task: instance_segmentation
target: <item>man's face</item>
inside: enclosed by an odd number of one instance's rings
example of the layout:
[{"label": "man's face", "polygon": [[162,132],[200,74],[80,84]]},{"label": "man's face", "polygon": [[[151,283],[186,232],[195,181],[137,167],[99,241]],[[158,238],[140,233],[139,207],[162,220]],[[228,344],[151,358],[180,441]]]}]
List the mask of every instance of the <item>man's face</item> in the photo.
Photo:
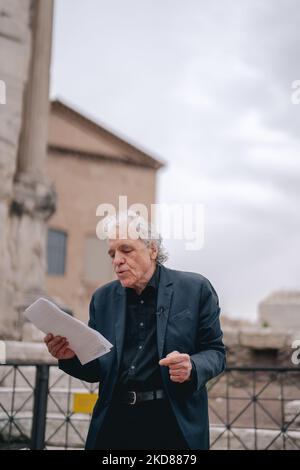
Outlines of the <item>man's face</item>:
[{"label": "man's face", "polygon": [[123,287],[128,287],[133,288],[142,286],[149,279],[149,275],[156,263],[155,261],[156,257],[156,250],[155,246],[147,247],[145,243],[140,239],[134,240],[129,238],[125,239],[117,239],[109,240],[109,245],[108,254],[111,256],[113,265],[115,272]]}]

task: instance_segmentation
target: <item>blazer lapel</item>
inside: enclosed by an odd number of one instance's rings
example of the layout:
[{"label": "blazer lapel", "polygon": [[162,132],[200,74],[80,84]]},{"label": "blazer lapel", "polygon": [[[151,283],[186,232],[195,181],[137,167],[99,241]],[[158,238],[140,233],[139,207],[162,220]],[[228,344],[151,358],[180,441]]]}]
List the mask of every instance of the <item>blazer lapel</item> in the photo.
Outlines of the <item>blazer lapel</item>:
[{"label": "blazer lapel", "polygon": [[158,290],[157,307],[157,343],[159,359],[162,358],[164,346],[166,330],[167,326],[173,292],[172,282],[169,277],[169,270],[161,265],[160,281]]}]

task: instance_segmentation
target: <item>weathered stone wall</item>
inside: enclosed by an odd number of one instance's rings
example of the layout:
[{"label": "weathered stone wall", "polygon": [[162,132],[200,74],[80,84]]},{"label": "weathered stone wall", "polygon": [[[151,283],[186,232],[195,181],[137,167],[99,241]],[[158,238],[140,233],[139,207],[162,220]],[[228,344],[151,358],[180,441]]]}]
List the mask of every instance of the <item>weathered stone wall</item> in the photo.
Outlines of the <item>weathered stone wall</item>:
[{"label": "weathered stone wall", "polygon": [[1,56],[0,65],[0,79],[6,83],[6,104],[0,104],[0,260],[0,336],[18,337],[17,327],[18,321],[18,314],[14,306],[16,299],[16,281],[15,277],[16,267],[13,262],[14,244],[11,238],[11,230],[10,207],[13,196],[13,181],[17,163],[18,147],[22,123],[23,105],[23,95],[28,79],[30,58],[31,54],[30,0],[0,0],[0,52]]},{"label": "weathered stone wall", "polygon": [[21,314],[26,306],[34,300],[44,290],[45,262],[45,222],[54,209],[55,205],[54,192],[46,180],[45,171],[49,99],[49,74],[52,26],[53,0],[0,0],[0,79],[6,83],[6,103],[0,105],[0,272],[0,338],[22,339],[23,318]]},{"label": "weathered stone wall", "polygon": [[291,330],[283,331],[278,329],[257,327],[251,327],[237,328],[227,327],[223,327],[224,341],[227,351],[227,366],[270,367],[280,366],[283,367],[292,367],[296,365],[292,363],[292,355],[294,351],[292,345],[295,340],[300,340],[300,329],[292,331]]}]

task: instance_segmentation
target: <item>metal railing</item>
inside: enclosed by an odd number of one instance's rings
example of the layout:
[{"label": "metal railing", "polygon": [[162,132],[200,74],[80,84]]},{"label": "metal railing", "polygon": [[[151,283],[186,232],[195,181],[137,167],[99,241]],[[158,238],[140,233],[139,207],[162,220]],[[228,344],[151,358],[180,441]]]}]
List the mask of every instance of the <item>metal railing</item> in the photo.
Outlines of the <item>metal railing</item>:
[{"label": "metal railing", "polygon": [[[300,449],[300,368],[270,368],[228,367],[224,373],[209,381],[207,385],[209,400],[210,433],[211,449]],[[98,384],[90,384],[71,377],[59,370],[56,365],[38,364],[13,364],[0,366],[0,449],[55,449],[83,448],[90,420],[90,411],[74,405],[76,395],[89,397],[98,392]]]},{"label": "metal railing", "polygon": [[248,367],[229,367],[225,372],[208,383],[209,404],[211,431],[211,449],[240,449],[244,450],[273,449],[293,450],[300,449],[300,368],[263,367],[254,368]]},{"label": "metal railing", "polygon": [[28,449],[83,448],[90,420],[90,413],[76,413],[73,406],[74,396],[79,393],[88,395],[98,393],[98,384],[90,384],[71,377],[59,370],[57,366],[52,364],[24,364],[20,365],[12,364],[10,365],[0,365],[0,449]]}]

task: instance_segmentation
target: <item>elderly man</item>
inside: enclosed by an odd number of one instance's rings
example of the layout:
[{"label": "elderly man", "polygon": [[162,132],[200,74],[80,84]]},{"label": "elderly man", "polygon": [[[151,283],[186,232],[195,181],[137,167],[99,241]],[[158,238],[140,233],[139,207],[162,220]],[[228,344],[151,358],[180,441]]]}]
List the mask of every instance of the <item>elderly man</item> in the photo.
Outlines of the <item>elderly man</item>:
[{"label": "elderly man", "polygon": [[[59,368],[72,376],[88,382],[99,382],[99,397],[94,409],[85,449],[209,449],[209,427],[206,383],[225,369],[225,351],[219,319],[220,311],[217,294],[209,281],[200,274],[172,270],[162,266],[166,258],[161,242],[161,237],[153,233],[151,226],[144,221],[138,224],[141,236],[120,236],[120,218],[116,218],[114,225],[118,229],[115,236],[108,236],[108,252],[118,279],[97,289],[91,298],[89,326],[101,332],[115,347],[107,354],[83,366],[69,346],[66,338],[46,336],[45,341],[51,354],[59,360]],[[127,217],[126,224],[134,222],[135,216]]]}]

